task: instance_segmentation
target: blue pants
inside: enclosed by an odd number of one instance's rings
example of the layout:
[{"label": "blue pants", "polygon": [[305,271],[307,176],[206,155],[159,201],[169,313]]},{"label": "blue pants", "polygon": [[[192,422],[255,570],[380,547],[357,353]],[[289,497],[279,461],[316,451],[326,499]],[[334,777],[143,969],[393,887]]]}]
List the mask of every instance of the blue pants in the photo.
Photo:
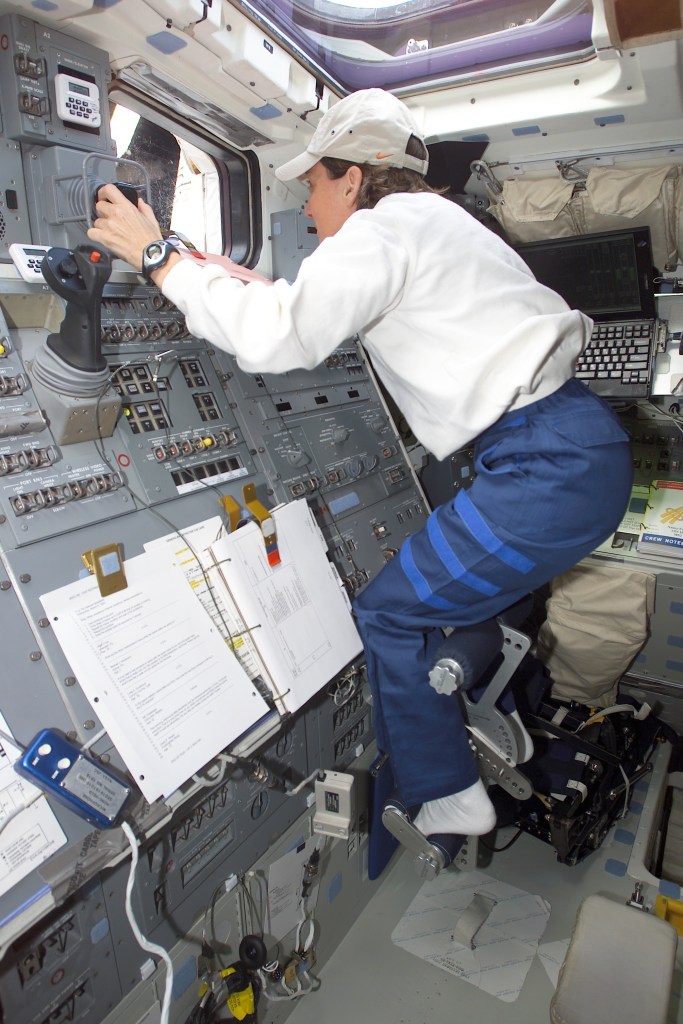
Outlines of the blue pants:
[{"label": "blue pants", "polygon": [[390,756],[398,789],[409,806],[462,791],[476,782],[478,775],[457,699],[435,692],[427,678],[443,639],[442,626],[458,627],[485,621],[580,561],[617,528],[628,502],[632,483],[632,459],[627,436],[614,412],[582,384],[572,379],[552,395],[517,412],[505,414],[475,441],[475,476],[472,486],[433,512],[424,528],[406,540],[399,553],[355,600],[354,609],[365,650],[373,700],[378,747]]}]

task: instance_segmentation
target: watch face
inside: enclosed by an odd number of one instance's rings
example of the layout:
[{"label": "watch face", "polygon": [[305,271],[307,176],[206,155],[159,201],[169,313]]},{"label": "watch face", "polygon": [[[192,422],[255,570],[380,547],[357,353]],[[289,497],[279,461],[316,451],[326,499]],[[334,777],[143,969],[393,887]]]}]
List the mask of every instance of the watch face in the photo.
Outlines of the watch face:
[{"label": "watch face", "polygon": [[143,253],[142,267],[144,273],[148,273],[165,265],[169,257],[174,250],[172,246],[166,241],[159,240],[148,244]]}]

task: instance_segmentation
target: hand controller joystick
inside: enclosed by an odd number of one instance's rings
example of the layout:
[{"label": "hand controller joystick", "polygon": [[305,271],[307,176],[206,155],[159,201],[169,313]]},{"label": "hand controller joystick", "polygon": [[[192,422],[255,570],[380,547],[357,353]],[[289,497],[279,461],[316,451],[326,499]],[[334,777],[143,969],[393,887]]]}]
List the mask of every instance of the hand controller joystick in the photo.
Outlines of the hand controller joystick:
[{"label": "hand controller joystick", "polygon": [[112,436],[121,407],[120,397],[111,387],[111,371],[102,353],[101,332],[101,306],[104,287],[111,274],[112,262],[110,255],[85,243],[72,250],[54,247],[48,250],[42,262],[41,269],[46,282],[56,294],[66,302],[66,312],[58,331],[49,335],[38,349],[30,367],[34,393],[46,416],[56,442],[63,445]]},{"label": "hand controller joystick", "polygon": [[67,364],[83,372],[101,372],[107,365],[101,350],[101,304],[104,287],[111,274],[112,264],[110,255],[99,249],[87,244],[78,246],[72,251],[67,249],[54,247],[47,252],[42,263],[43,276],[50,287],[62,298],[66,300],[66,313],[58,333],[49,334],[46,345]]}]

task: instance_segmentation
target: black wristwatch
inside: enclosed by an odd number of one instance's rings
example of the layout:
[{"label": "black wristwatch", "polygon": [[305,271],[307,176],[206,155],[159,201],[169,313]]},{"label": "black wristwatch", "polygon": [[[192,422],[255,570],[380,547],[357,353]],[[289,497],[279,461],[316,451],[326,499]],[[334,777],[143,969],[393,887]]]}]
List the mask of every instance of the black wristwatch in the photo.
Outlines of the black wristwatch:
[{"label": "black wristwatch", "polygon": [[177,252],[177,247],[167,240],[158,240],[148,244],[143,251],[142,260],[142,273],[149,282],[153,283],[151,279],[150,274],[165,265],[172,254]]}]

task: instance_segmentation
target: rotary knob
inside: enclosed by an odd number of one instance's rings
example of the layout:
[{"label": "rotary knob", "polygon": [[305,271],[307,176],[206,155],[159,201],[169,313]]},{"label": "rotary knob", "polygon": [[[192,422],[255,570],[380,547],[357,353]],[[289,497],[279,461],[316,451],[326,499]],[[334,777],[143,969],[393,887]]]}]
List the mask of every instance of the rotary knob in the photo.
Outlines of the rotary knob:
[{"label": "rotary knob", "polygon": [[461,667],[458,662],[451,659],[440,659],[431,670],[429,674],[429,684],[439,693],[450,695],[457,691],[462,685],[464,681],[464,675]]}]

